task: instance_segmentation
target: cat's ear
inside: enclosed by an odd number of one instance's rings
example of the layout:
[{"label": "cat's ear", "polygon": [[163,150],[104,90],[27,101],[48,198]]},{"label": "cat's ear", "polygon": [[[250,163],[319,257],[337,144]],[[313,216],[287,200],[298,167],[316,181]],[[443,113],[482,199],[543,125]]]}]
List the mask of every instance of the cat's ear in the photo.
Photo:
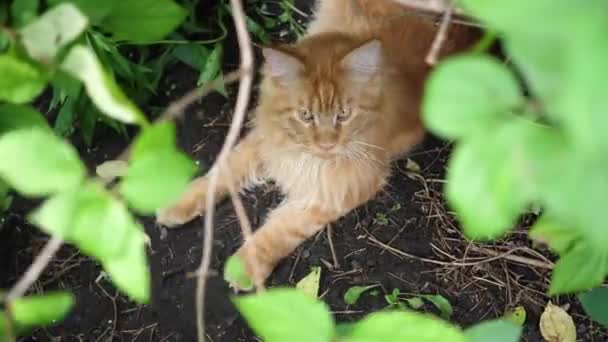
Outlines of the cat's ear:
[{"label": "cat's ear", "polygon": [[283,85],[287,85],[294,82],[303,68],[303,64],[295,57],[289,54],[279,50],[271,48],[264,48],[263,53],[265,60],[265,65],[264,69],[265,75],[274,79]]},{"label": "cat's ear", "polygon": [[342,66],[349,76],[355,81],[366,82],[368,81],[381,70],[381,66],[383,61],[382,50],[382,46],[380,40],[372,40],[356,48],[344,57],[341,62]]}]

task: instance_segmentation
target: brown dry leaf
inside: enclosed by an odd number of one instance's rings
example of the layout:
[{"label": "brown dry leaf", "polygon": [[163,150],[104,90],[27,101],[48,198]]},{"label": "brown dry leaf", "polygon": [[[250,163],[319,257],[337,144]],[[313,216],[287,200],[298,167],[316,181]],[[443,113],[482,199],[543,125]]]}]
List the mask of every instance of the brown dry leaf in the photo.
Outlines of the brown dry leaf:
[{"label": "brown dry leaf", "polygon": [[572,318],[564,309],[549,302],[548,303],[543,313],[540,318],[540,324],[539,324],[542,335],[547,342],[576,342],[576,329]]},{"label": "brown dry leaf", "polygon": [[120,160],[111,160],[105,162],[96,167],[96,172],[98,176],[108,183],[114,180],[115,178],[123,176],[126,172],[128,166],[127,162]]}]

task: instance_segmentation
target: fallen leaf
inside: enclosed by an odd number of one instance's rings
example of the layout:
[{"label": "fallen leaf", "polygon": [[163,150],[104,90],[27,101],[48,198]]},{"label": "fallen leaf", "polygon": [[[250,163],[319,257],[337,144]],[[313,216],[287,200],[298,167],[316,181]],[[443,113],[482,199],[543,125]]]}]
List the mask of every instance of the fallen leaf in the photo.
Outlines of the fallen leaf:
[{"label": "fallen leaf", "polygon": [[412,297],[414,298],[409,298],[405,299],[405,301],[410,307],[414,309],[418,309],[422,307],[424,304],[423,300],[419,297]]},{"label": "fallen leaf", "polygon": [[525,308],[522,306],[518,306],[513,309],[506,312],[504,316],[504,319],[513,323],[519,326],[523,326],[525,322],[527,314]]},{"label": "fallen leaf", "polygon": [[576,342],[576,329],[572,317],[564,310],[558,306],[554,305],[550,302],[549,302],[540,318],[540,324],[539,324],[542,335],[547,342]]},{"label": "fallen leaf", "polygon": [[440,312],[440,316],[445,319],[449,319],[453,313],[453,309],[451,304],[448,299],[440,295],[421,295],[420,297],[427,300],[433,304]]},{"label": "fallen leaf", "polygon": [[296,288],[301,291],[309,295],[314,298],[317,298],[318,294],[319,286],[321,271],[321,267],[311,267],[311,271],[308,275],[303,278],[296,284]]},{"label": "fallen leaf", "polygon": [[409,158],[408,158],[406,162],[406,170],[415,173],[420,173],[421,169],[420,165],[416,162]]},{"label": "fallen leaf", "polygon": [[368,286],[354,286],[350,287],[344,295],[344,302],[349,305],[355,304],[363,293],[368,290],[380,286],[378,285],[370,285]]},{"label": "fallen leaf", "polygon": [[101,178],[107,183],[111,182],[116,178],[123,176],[126,172],[128,168],[128,163],[122,160],[111,160],[103,163],[96,167],[96,171],[97,175]]}]

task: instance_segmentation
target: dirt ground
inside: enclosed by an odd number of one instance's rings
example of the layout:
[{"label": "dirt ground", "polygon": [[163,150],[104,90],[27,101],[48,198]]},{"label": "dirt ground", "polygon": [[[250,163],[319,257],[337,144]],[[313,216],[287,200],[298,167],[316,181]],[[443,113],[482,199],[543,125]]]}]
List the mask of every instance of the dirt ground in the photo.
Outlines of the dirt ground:
[{"label": "dirt ground", "polygon": [[[450,145],[433,137],[429,137],[408,156],[420,166],[420,172],[411,172],[406,159],[395,163],[395,171],[389,186],[374,199],[332,225],[335,260],[332,255],[326,230],[311,239],[277,267],[268,282],[268,286],[292,286],[315,266],[322,267],[320,296],[331,308],[338,321],[352,321],[388,306],[383,295],[397,288],[405,295],[440,294],[449,300],[454,309],[450,321],[464,327],[499,316],[518,305],[524,306],[527,312],[523,341],[541,341],[538,326],[539,316],[550,298],[545,294],[549,284],[550,271],[542,266],[550,265],[556,259],[541,246],[535,246],[528,240],[526,230],[534,220],[534,216],[523,217],[516,230],[504,240],[493,244],[471,244],[464,239],[453,215],[445,204],[441,191]],[[36,284],[34,291],[40,293],[54,289],[67,289],[75,294],[78,303],[67,319],[54,327],[36,330],[22,341],[195,341],[195,280],[188,275],[198,267],[202,250],[202,220],[197,220],[180,229],[168,230],[156,227],[152,218],[142,218],[152,242],[149,259],[152,276],[152,302],[139,307],[121,296],[104,276],[99,265],[70,246],[64,246]],[[210,341],[258,341],[230,302],[231,291],[221,277],[224,262],[241,244],[240,230],[230,201],[225,201],[217,208],[212,271],[207,294],[207,333]],[[201,163],[201,171],[211,165],[224,139],[230,120],[233,103],[213,93],[191,109],[179,123],[179,145]],[[0,288],[9,288],[22,273],[48,238],[26,223],[25,214],[37,204],[18,198],[4,225],[0,226]],[[102,129],[89,150],[76,138],[74,142],[93,173],[95,165],[117,156],[128,143],[108,129]],[[185,65],[177,65],[163,82],[156,105],[165,106],[195,86],[197,75]],[[608,332],[586,318],[574,297],[558,297],[550,300],[567,308],[576,323],[580,341],[608,341]],[[260,224],[268,211],[280,201],[280,195],[270,185],[246,193],[244,200],[254,228]],[[343,295],[352,285],[379,284],[379,295],[364,294],[355,305],[345,305]],[[237,66],[235,39],[227,39],[225,69],[232,70]],[[421,310],[438,314],[434,306],[426,305]],[[230,98],[234,98],[235,88],[229,87]]]}]

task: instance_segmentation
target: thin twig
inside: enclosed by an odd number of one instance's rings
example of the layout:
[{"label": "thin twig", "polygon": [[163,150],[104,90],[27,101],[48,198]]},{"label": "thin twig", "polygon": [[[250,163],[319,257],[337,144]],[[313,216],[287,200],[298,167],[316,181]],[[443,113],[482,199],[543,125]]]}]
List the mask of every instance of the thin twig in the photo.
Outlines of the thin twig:
[{"label": "thin twig", "polygon": [[441,23],[437,33],[433,42],[431,46],[430,50],[425,59],[426,63],[431,66],[436,64],[441,48],[446,40],[451,20],[454,10],[454,6],[449,6],[443,15]]},{"label": "thin twig", "polygon": [[10,301],[23,296],[32,285],[40,276],[42,272],[63,244],[62,239],[53,235],[43,248],[34,261],[29,267],[26,272],[11,289],[5,297],[6,302],[10,303]]},{"label": "thin twig", "polygon": [[204,297],[209,267],[210,267],[213,235],[213,220],[215,205],[215,190],[220,172],[226,164],[228,156],[239,136],[246,114],[246,110],[249,102],[250,92],[253,80],[253,55],[249,34],[247,30],[244,11],[240,0],[230,0],[240,51],[241,63],[240,67],[241,75],[233,119],[226,138],[215,164],[210,172],[209,187],[206,200],[207,205],[205,218],[203,251],[197,284],[196,295],[197,329],[197,337],[199,342],[205,342],[204,319]]},{"label": "thin twig", "polygon": [[338,261],[333,242],[333,236],[332,238],[333,232],[332,225],[328,223],[326,232],[331,253],[332,254],[333,264],[334,269],[339,269],[340,265]]},{"label": "thin twig", "polygon": [[[224,85],[232,83],[238,80],[241,76],[241,69],[238,69],[227,74],[222,77],[218,77],[212,81],[201,86],[191,90],[175,101],[169,104],[167,108],[158,118],[155,122],[167,121],[176,119],[183,115],[185,111],[185,109],[211,92],[220,85],[224,84]],[[120,160],[127,160],[130,152],[130,145],[115,159]]]},{"label": "thin twig", "polygon": [[[447,11],[450,6],[447,0],[392,0],[404,6],[424,11],[439,13],[443,13]],[[463,12],[459,9],[455,8],[454,11],[457,14],[462,14]]]}]

